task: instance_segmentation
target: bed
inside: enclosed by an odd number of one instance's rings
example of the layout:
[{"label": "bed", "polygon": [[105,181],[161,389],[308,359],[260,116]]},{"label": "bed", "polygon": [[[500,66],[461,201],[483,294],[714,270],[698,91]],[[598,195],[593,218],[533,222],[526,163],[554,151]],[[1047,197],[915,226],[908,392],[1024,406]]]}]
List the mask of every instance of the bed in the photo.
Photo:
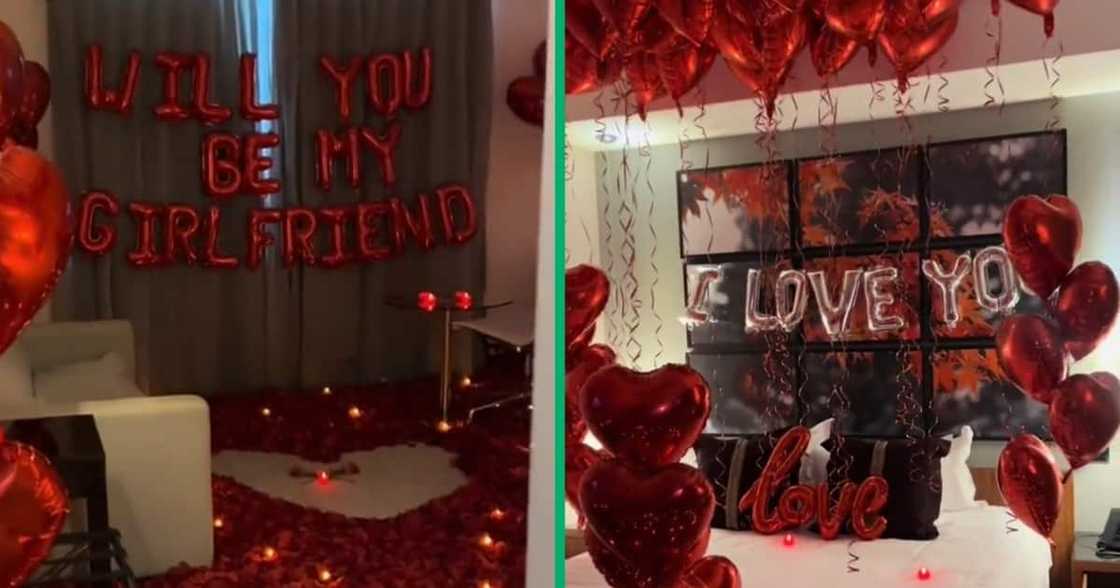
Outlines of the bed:
[{"label": "bed", "polygon": [[[1053,536],[1053,546],[1018,522],[1009,525],[1019,531],[1008,533],[1009,519],[1006,509],[998,505],[1001,500],[995,481],[994,471],[989,468],[974,468],[972,472],[977,484],[977,498],[990,504],[970,510],[944,513],[938,523],[940,538],[928,542],[892,540],[853,543],[850,550],[859,559],[851,564],[860,572],[848,572],[850,541],[843,537],[827,543],[805,530],[796,534],[793,547],[783,545],[782,536],[765,536],[748,532],[712,529],[708,555],[725,555],[735,562],[743,575],[744,586],[778,586],[796,588],[865,588],[869,586],[927,586],[944,588],[1066,588],[1069,581],[1068,565],[1073,533],[1073,503],[1070,485]],[[567,561],[566,585],[570,588],[606,588],[606,584],[585,552]],[[916,571],[921,567],[929,568],[932,576],[926,581],[919,581]]]}]

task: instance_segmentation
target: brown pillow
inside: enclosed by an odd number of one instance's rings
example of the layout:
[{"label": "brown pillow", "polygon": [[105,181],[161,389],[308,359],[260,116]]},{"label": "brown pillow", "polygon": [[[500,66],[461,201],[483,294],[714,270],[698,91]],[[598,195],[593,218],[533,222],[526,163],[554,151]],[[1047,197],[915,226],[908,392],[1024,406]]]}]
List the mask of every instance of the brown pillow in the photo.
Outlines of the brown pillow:
[{"label": "brown pillow", "polygon": [[[750,488],[760,475],[774,447],[782,436],[792,427],[788,427],[765,434],[731,437],[724,437],[712,435],[702,435],[694,446],[698,468],[709,479],[715,495],[716,505],[711,526],[716,529],[751,530],[750,512],[740,513],[738,509],[738,501]],[[771,506],[775,508],[784,488],[797,482],[798,468],[794,468],[789,480],[774,493],[771,499]]]},{"label": "brown pillow", "polygon": [[885,440],[846,438],[838,447],[834,436],[823,444],[830,453],[828,465],[829,486],[834,488],[847,479],[858,484],[872,474],[873,461],[877,469],[875,473],[886,479],[889,487],[888,500],[883,513],[887,520],[887,527],[883,537],[918,540],[932,540],[939,534],[934,522],[939,516],[942,489],[941,484],[940,461],[949,452],[950,442],[938,438]]}]

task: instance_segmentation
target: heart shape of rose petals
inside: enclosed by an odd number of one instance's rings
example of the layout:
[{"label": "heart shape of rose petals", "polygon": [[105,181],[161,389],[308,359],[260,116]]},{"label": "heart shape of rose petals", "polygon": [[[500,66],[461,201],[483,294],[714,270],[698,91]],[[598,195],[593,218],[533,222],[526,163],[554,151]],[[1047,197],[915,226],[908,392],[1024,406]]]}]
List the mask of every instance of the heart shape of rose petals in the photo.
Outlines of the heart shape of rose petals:
[{"label": "heart shape of rose petals", "polygon": [[1054,440],[1064,453],[1073,469],[1079,468],[1091,462],[1108,447],[1120,428],[1120,388],[1114,375],[1103,373],[1088,375],[1080,374],[1071,376],[1060,383],[1056,389],[1050,407],[1050,429]]},{"label": "heart shape of rose petals", "polygon": [[0,152],[0,354],[7,349],[50,296],[68,260],[72,243],[72,227],[68,194],[59,171],[35,151],[9,143]]},{"label": "heart shape of rose petals", "polygon": [[1061,283],[1051,303],[1051,311],[1057,321],[1064,339],[1066,348],[1075,360],[1079,360],[1093,351],[1111,329],[1120,310],[1120,288],[1111,269],[1103,263],[1091,261],[1079,265],[1070,272]]},{"label": "heart shape of rose petals", "polygon": [[1043,299],[1047,299],[1072,269],[1082,238],[1082,221],[1077,207],[1069,198],[1059,195],[1050,195],[1044,198],[1036,195],[1028,195],[1016,199],[1007,210],[1003,226],[1004,244],[1012,264],[1026,287]]},{"label": "heart shape of rose petals", "polygon": [[998,359],[1007,377],[1023,392],[1039,402],[1049,404],[1053,396],[1054,388],[1065,378],[1068,371],[1068,362],[1062,339],[1055,325],[1037,315],[1017,314],[1004,319],[996,333],[996,348]]},{"label": "heart shape of rose petals", "polygon": [[565,278],[565,341],[568,355],[574,354],[591,341],[584,336],[593,325],[607,304],[610,286],[607,276],[599,269],[589,265],[582,264],[567,270]]},{"label": "heart shape of rose petals", "polygon": [[585,537],[593,561],[611,586],[673,586],[687,568],[707,551],[709,526],[715,505],[714,496],[706,477],[698,470],[682,464],[674,464],[653,470],[632,467],[617,458],[594,464],[585,472],[579,495],[587,522]]},{"label": "heart shape of rose petals", "polygon": [[741,579],[738,569],[732,561],[722,556],[707,556],[697,561],[691,566],[686,571],[682,579],[682,588],[741,588]]},{"label": "heart shape of rose petals", "polygon": [[652,468],[678,462],[695,442],[703,430],[710,412],[710,393],[707,383],[697,372],[683,365],[668,364],[651,372],[638,372],[618,365],[608,366],[594,373],[582,388],[581,409],[591,431],[612,454],[638,466]]},{"label": "heart shape of rose petals", "polygon": [[47,458],[32,447],[18,443],[5,443],[0,448],[0,463],[10,464],[13,468],[7,488],[0,496],[0,586],[21,586],[46,558],[60,531],[68,513],[68,502],[66,490]]}]

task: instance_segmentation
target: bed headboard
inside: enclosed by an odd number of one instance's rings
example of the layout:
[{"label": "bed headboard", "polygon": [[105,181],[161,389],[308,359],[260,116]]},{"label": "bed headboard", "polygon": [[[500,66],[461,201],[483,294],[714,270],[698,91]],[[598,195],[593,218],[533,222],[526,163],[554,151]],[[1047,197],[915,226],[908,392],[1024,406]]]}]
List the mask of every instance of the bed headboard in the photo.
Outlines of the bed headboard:
[{"label": "bed headboard", "polygon": [[[1052,554],[1053,562],[1050,572],[1050,588],[1080,588],[1070,586],[1070,558],[1074,543],[1074,503],[1073,480],[1071,476],[1063,488],[1063,499],[1059,515],[1052,533]],[[996,472],[995,468],[973,467],[970,469],[977,488],[976,498],[994,505],[1006,504],[998,488]]]}]

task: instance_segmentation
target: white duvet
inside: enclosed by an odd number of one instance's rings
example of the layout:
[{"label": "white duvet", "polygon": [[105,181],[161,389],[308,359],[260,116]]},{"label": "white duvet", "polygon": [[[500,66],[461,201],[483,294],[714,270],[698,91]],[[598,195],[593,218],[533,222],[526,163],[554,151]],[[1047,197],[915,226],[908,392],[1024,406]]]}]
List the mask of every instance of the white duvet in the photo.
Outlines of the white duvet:
[{"label": "white duvet", "polygon": [[[783,546],[782,535],[765,536],[749,532],[712,529],[708,555],[724,555],[735,562],[742,576],[744,588],[877,588],[898,587],[961,588],[1049,588],[1050,547],[1044,539],[1018,522],[1009,525],[1018,532],[1007,533],[1008,511],[1003,507],[981,506],[974,509],[944,514],[938,522],[940,537],[931,541],[907,541],[887,539],[852,544],[851,550],[860,559],[852,564],[860,570],[854,573],[848,571],[848,540],[844,535],[829,543],[808,532],[797,533],[793,547]],[[566,567],[567,587],[604,587],[608,586],[585,553],[568,561]],[[920,567],[928,568],[931,575],[928,580],[919,580],[917,572]]]}]

